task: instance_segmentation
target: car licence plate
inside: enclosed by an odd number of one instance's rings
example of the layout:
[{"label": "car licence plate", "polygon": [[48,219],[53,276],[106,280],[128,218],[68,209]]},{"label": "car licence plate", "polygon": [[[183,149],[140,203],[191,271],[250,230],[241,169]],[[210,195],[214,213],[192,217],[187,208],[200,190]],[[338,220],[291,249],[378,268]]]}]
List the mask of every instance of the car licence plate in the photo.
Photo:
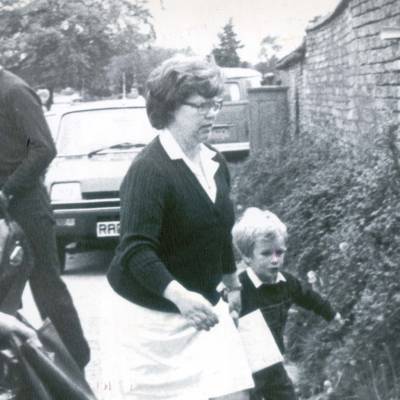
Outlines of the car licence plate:
[{"label": "car licence plate", "polygon": [[226,140],[230,138],[230,131],[229,127],[217,127],[213,128],[210,135],[210,139],[213,141],[222,141]]},{"label": "car licence plate", "polygon": [[120,222],[118,221],[106,221],[102,222],[97,222],[97,237],[117,237],[119,236],[120,228]]}]

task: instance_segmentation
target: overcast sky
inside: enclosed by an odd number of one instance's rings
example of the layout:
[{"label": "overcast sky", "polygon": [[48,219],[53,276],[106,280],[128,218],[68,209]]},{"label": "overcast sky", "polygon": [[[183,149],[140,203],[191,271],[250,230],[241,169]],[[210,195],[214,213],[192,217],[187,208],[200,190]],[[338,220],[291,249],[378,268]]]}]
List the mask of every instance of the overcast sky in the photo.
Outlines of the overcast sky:
[{"label": "overcast sky", "polygon": [[239,53],[243,61],[257,62],[261,39],[267,35],[279,36],[283,49],[280,55],[283,56],[301,44],[307,23],[317,15],[324,15],[334,9],[339,0],[148,0],[148,5],[154,17],[154,23],[158,37],[157,43],[163,47],[181,48],[189,46],[199,55],[208,54],[214,45],[218,44],[217,35],[232,16],[237,36],[245,46]]}]

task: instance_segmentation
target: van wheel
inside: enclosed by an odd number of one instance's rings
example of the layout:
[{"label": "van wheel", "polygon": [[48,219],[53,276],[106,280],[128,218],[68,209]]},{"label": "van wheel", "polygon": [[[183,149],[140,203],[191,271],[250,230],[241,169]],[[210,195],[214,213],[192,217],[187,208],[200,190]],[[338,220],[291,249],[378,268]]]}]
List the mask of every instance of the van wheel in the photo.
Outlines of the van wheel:
[{"label": "van wheel", "polygon": [[66,245],[65,243],[61,241],[57,241],[57,249],[59,261],[60,271],[61,274],[64,273],[66,266]]}]

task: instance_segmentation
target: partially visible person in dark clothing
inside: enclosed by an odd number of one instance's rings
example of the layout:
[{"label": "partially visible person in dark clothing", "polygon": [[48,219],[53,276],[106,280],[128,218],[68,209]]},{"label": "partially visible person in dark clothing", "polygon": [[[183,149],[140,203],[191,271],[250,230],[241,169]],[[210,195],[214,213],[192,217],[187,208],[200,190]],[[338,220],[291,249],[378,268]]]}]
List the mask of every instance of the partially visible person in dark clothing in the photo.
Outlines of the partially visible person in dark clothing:
[{"label": "partially visible person in dark clothing", "polygon": [[[284,354],[284,332],[290,307],[295,304],[311,311],[329,321],[334,321],[338,329],[343,323],[340,313],[335,312],[328,300],[324,299],[310,287],[304,285],[292,275],[281,270],[285,256],[287,232],[285,224],[272,212],[252,207],[246,210],[239,222],[235,224],[232,232],[234,242],[248,268],[239,274],[239,279],[242,285],[242,304],[241,317],[259,309],[282,354]],[[252,396],[251,400],[296,400],[297,398],[293,385],[282,363],[277,363],[253,374],[255,385],[255,392]]]},{"label": "partially visible person in dark clothing", "polygon": [[34,260],[34,267],[29,279],[32,293],[42,318],[49,317],[52,321],[70,352],[82,369],[90,360],[90,350],[84,337],[80,321],[69,292],[61,277],[57,249],[54,225],[55,224],[48,195],[43,182],[43,175],[56,154],[55,146],[43,114],[40,100],[35,92],[26,82],[0,66],[0,196],[8,202],[9,213],[23,229],[32,249]]}]

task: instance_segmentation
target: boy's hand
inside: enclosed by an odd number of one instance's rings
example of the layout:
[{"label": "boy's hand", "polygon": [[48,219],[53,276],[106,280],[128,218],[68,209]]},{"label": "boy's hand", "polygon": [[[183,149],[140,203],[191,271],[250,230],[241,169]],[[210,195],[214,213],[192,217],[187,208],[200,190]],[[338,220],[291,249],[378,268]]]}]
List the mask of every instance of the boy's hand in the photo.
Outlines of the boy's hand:
[{"label": "boy's hand", "polygon": [[0,209],[8,209],[9,199],[1,189],[0,192]]},{"label": "boy's hand", "polygon": [[345,320],[344,320],[339,312],[338,311],[335,315],[334,319],[332,321],[333,324],[335,329],[337,330],[343,327],[345,323]]}]

